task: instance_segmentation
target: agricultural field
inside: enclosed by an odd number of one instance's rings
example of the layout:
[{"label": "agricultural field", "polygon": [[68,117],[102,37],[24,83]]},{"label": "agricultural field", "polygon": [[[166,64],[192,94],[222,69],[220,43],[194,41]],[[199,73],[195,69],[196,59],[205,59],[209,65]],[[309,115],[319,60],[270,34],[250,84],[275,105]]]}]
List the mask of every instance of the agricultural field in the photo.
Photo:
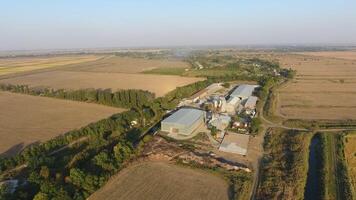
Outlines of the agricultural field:
[{"label": "agricultural field", "polygon": [[148,200],[165,199],[183,200],[184,199],[204,199],[209,200],[222,199],[229,199],[228,190],[228,184],[221,178],[203,171],[181,167],[171,164],[159,162],[146,162],[125,169],[114,177],[101,189],[92,195],[89,199],[92,200],[115,200],[124,199],[137,200],[144,199]]},{"label": "agricultural field", "polygon": [[62,100],[43,97],[37,97],[28,95],[24,95],[5,92],[0,92],[0,108],[1,112],[0,119],[0,156],[8,156],[16,154],[26,146],[33,143],[45,141],[71,130],[78,128],[120,112],[124,110],[121,109],[93,104]]},{"label": "agricultural field", "polygon": [[345,137],[344,148],[344,152],[346,163],[347,169],[348,167],[348,172],[351,188],[353,196],[356,197],[356,134],[354,133],[355,134],[350,134],[346,136]]},{"label": "agricultural field", "polygon": [[96,72],[119,73],[139,73],[148,70],[152,70],[157,68],[164,69],[169,69],[176,68],[184,70],[185,68],[189,68],[191,66],[186,62],[177,60],[159,59],[154,59],[134,58],[111,55],[95,61],[87,63],[83,63],[75,64],[66,67],[66,70],[78,71],[89,72]]},{"label": "agricultural field", "polygon": [[334,58],[343,59],[356,60],[356,51],[327,51],[323,52],[308,52],[302,53],[303,55],[316,56],[325,57]]},{"label": "agricultural field", "polygon": [[22,85],[28,85],[31,87],[47,87],[57,89],[78,89],[93,88],[97,89],[100,88],[105,89],[110,88],[114,91],[121,89],[138,89],[147,90],[156,94],[156,96],[162,96],[178,87],[190,84],[205,79],[201,78],[181,77],[177,76],[161,75],[137,74],[112,73],[96,72],[85,72],[63,71],[56,70],[58,71],[53,71],[33,74],[1,80],[0,83],[6,83]]},{"label": "agricultural field", "polygon": [[[294,119],[326,119],[337,120],[356,119],[356,61],[324,57],[320,57],[296,54],[282,54],[277,56],[283,68],[284,67],[291,68],[297,70],[297,75],[295,80],[284,85],[277,91],[277,113],[285,118]],[[342,52],[347,55],[347,52]]]},{"label": "agricultural field", "polygon": [[93,61],[99,59],[101,56],[91,55],[79,55],[77,56],[58,56],[36,57],[27,57],[5,58],[0,58],[0,75],[12,74],[14,73],[25,72],[42,69],[50,68],[67,65]]}]

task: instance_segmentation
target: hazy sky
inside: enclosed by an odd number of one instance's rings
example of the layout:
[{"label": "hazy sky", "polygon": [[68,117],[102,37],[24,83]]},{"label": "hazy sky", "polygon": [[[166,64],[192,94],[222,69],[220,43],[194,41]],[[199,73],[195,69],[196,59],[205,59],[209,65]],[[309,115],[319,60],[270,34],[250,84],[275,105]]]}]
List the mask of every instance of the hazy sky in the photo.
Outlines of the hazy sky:
[{"label": "hazy sky", "polygon": [[277,44],[333,43],[356,44],[356,0],[128,0],[124,1],[120,0],[0,0],[0,50],[52,49],[59,48],[125,47],[148,46],[215,45]]}]

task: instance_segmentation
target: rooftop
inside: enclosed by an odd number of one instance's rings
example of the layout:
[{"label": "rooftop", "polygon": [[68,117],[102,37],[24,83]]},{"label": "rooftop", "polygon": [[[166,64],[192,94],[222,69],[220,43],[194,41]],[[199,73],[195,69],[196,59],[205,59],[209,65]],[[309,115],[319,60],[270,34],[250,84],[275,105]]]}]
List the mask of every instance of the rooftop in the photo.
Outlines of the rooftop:
[{"label": "rooftop", "polygon": [[247,97],[251,96],[256,87],[259,87],[255,85],[244,85],[246,84],[238,86],[233,92],[232,92],[230,96],[243,97]]},{"label": "rooftop", "polygon": [[256,101],[257,103],[258,98],[254,96],[250,96],[245,103],[244,107],[245,106],[247,108],[254,108],[256,105]]},{"label": "rooftop", "polygon": [[170,116],[162,121],[162,122],[167,123],[171,123],[187,125],[191,125],[203,115],[204,115],[204,111],[198,110],[199,109],[185,108],[181,108]]}]

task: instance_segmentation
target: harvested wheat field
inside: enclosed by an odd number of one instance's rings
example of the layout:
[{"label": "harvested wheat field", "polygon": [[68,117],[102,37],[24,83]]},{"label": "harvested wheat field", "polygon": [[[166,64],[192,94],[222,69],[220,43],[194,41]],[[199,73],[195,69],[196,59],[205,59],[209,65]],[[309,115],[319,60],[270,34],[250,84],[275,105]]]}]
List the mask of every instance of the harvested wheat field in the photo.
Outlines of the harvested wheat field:
[{"label": "harvested wheat field", "polygon": [[[290,67],[298,71],[295,80],[294,80],[281,87],[278,91],[277,99],[278,103],[278,113],[285,118],[297,119],[339,119],[343,120],[350,119],[356,119],[356,61],[325,57],[294,54],[284,54],[277,57],[283,67]],[[348,56],[347,52],[338,52],[344,53]],[[328,55],[329,52],[324,55]]]},{"label": "harvested wheat field", "polygon": [[98,60],[86,63],[81,63],[68,66],[66,70],[76,71],[93,72],[99,72],[122,73],[137,73],[158,68],[190,68],[189,64],[185,62],[176,60],[160,59],[151,59],[137,58],[123,57],[112,55]]},{"label": "harvested wheat field", "polygon": [[124,110],[116,108],[93,104],[41,97],[4,92],[0,92],[0,155],[5,156],[13,155],[20,151],[25,146],[38,141],[44,141],[71,130],[84,126],[88,124],[110,116]]},{"label": "harvested wheat field", "polygon": [[32,87],[46,87],[58,89],[70,89],[93,88],[100,88],[105,89],[110,88],[115,91],[119,89],[139,89],[151,91],[158,96],[162,96],[178,87],[193,83],[204,79],[201,78],[195,78],[175,76],[161,75],[137,74],[108,73],[92,72],[55,71],[47,72],[33,74],[12,78],[0,80],[0,83],[6,83],[28,85]]},{"label": "harvested wheat field", "polygon": [[228,185],[223,179],[219,177],[200,170],[185,168],[171,164],[159,162],[146,162],[125,169],[113,178],[101,189],[92,195],[89,199],[92,200],[143,200],[141,199],[150,200],[164,199],[177,200],[185,200],[189,199],[200,200],[221,200],[228,199]]},{"label": "harvested wheat field", "polygon": [[55,67],[67,65],[71,64],[87,62],[96,60],[101,57],[94,55],[81,55],[79,56],[59,56],[37,57],[27,57],[5,58],[0,58],[0,75],[13,74],[13,73],[24,72],[42,69]]},{"label": "harvested wheat field", "polygon": [[346,165],[348,169],[348,173],[351,185],[353,191],[353,196],[356,196],[356,133],[345,136],[345,143],[344,152],[346,161]]},{"label": "harvested wheat field", "polygon": [[356,51],[325,51],[323,52],[306,52],[302,53],[303,55],[316,56],[332,58],[345,59],[356,60]]}]

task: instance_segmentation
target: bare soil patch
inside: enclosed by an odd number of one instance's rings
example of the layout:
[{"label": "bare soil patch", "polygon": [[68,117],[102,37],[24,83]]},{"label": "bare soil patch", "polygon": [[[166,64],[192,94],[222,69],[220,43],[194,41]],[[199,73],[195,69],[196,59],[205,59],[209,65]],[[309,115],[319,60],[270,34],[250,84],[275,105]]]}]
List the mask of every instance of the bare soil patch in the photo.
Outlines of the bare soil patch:
[{"label": "bare soil patch", "polygon": [[96,72],[100,72],[121,73],[137,73],[158,68],[189,68],[189,64],[185,62],[176,60],[160,59],[153,59],[135,58],[115,56],[110,56],[91,62],[87,63],[83,63],[72,65],[65,69],[75,71]]},{"label": "bare soil patch", "polygon": [[114,91],[121,89],[139,89],[151,91],[158,96],[162,96],[178,87],[193,83],[204,79],[201,78],[196,78],[175,76],[161,75],[137,74],[108,73],[92,72],[55,71],[47,72],[32,74],[24,76],[0,80],[0,83],[6,83],[28,85],[32,87],[46,87],[58,89],[71,89],[94,88],[100,88],[105,89],[110,88]]},{"label": "bare soil patch", "polygon": [[213,200],[220,199],[218,200],[228,199],[228,184],[223,179],[219,177],[200,170],[186,168],[167,163],[159,162],[145,162],[140,164],[126,168],[113,178],[100,190],[92,195],[89,199],[94,200],[128,200],[139,200],[143,199],[147,200],[166,199],[177,200],[196,199]]},{"label": "bare soil patch", "polygon": [[37,97],[28,95],[24,95],[5,92],[0,92],[0,155],[4,155],[7,156],[16,154],[18,152],[24,147],[32,143],[40,141],[45,141],[59,135],[71,130],[82,127],[88,124],[110,116],[124,110],[116,108],[93,104],[55,99],[43,97]]}]

